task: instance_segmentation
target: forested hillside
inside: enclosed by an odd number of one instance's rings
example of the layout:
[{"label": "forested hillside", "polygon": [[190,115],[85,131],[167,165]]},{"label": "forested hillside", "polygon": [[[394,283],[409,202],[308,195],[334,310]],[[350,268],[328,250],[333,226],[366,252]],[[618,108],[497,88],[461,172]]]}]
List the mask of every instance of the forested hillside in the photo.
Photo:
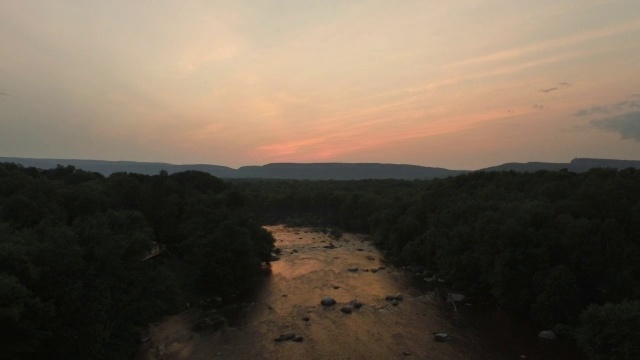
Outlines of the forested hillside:
[{"label": "forested hillside", "polygon": [[192,170],[205,172],[217,177],[225,179],[253,178],[264,179],[340,180],[375,179],[427,179],[450,176],[466,172],[458,170],[451,170],[440,168],[401,164],[359,163],[275,163],[258,166],[243,166],[237,169],[219,165],[201,164],[186,164],[180,165],[165,163],[122,161],[87,160],[69,159],[49,159],[0,157],[0,162],[7,162],[20,164],[26,167],[34,167],[44,169],[52,169],[59,165],[72,166],[87,171],[97,172],[107,176],[117,172],[126,172],[150,175],[154,175],[164,170],[170,174]]},{"label": "forested hillside", "polygon": [[489,301],[513,313],[527,316],[545,328],[550,328],[569,341],[576,341],[594,359],[634,359],[640,357],[640,346],[637,337],[640,330],[640,170],[593,169],[585,173],[539,171],[534,173],[498,172],[480,172],[429,181],[326,181],[322,182],[296,181],[242,181],[237,185],[254,201],[253,205],[265,222],[338,226],[345,230],[369,233],[377,245],[400,265],[413,265],[426,269],[426,275],[445,279],[448,287],[478,300]]},{"label": "forested hillside", "polygon": [[[640,353],[640,261],[640,170],[593,169],[582,174],[564,171],[514,172],[477,172],[442,179],[406,181],[398,180],[324,181],[266,180],[238,180],[227,183],[200,171],[152,175],[116,173],[107,177],[70,166],[44,170],[0,163],[0,327],[5,335],[0,341],[0,359],[62,358],[67,359],[128,359],[135,350],[140,329],[161,316],[184,308],[186,303],[216,297],[230,301],[255,285],[262,264],[269,261],[274,239],[259,225],[284,222],[294,225],[326,226],[370,234],[373,240],[395,263],[421,269],[423,277],[444,279],[446,288],[466,294],[469,299],[492,303],[515,314],[526,316],[568,341],[576,341],[592,359],[637,359]],[[156,257],[147,258],[152,248],[166,249]]]},{"label": "forested hillside", "polygon": [[[137,348],[140,329],[161,316],[184,308],[187,303],[215,297],[225,300],[231,299],[252,287],[258,277],[261,265],[269,260],[274,238],[248,216],[244,197],[231,186],[206,173],[191,171],[169,175],[165,172],[154,176],[116,173],[106,178],[99,174],[82,171],[71,166],[42,170],[11,164],[0,164],[0,328],[3,335],[0,339],[0,359],[131,359]],[[154,248],[165,251],[154,257],[148,258]]]}]

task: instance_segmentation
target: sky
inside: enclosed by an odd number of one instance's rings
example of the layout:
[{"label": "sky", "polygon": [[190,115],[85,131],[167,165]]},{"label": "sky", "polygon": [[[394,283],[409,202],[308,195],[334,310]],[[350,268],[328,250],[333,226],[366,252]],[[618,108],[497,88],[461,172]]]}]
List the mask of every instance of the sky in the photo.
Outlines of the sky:
[{"label": "sky", "polygon": [[567,162],[576,157],[640,160],[640,0],[421,0],[252,0],[135,0],[88,1],[0,0],[0,156],[17,157],[147,161],[187,164],[205,163],[235,167],[280,162],[367,162],[411,164],[470,170],[511,162]]}]

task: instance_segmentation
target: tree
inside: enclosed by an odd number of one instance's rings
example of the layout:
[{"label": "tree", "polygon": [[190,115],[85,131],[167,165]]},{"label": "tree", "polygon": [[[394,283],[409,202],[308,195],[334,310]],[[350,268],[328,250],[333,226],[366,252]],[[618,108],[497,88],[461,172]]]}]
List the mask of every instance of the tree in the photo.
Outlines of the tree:
[{"label": "tree", "polygon": [[232,297],[249,288],[257,277],[262,262],[251,240],[250,232],[234,223],[230,222],[223,222],[215,232],[201,236],[195,236],[190,239],[188,244],[191,249],[187,257],[194,268],[197,278],[197,288],[204,296],[211,296]]},{"label": "tree", "polygon": [[592,360],[632,360],[640,358],[640,343],[637,338],[640,333],[640,301],[625,301],[615,304],[609,303],[602,305],[591,305],[580,316],[580,325],[577,331],[577,342]]}]

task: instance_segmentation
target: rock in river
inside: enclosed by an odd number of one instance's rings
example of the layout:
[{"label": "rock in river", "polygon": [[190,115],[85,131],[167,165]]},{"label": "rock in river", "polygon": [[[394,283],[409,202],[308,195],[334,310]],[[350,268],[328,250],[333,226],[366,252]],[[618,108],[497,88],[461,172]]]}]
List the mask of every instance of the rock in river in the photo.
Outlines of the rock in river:
[{"label": "rock in river", "polygon": [[321,301],[321,305],[326,306],[332,306],[336,304],[336,302],[332,297],[328,296],[325,296]]},{"label": "rock in river", "polygon": [[442,342],[447,341],[451,338],[450,337],[448,333],[444,332],[436,332],[432,335],[434,335],[434,340]]},{"label": "rock in river", "polygon": [[402,294],[398,293],[394,295],[387,295],[385,298],[385,300],[390,301],[402,301],[403,299],[403,298]]},{"label": "rock in river", "polygon": [[282,334],[276,338],[275,337],[274,341],[279,342],[293,340],[297,337],[296,336],[294,333],[285,333],[287,334]]},{"label": "rock in river", "polygon": [[539,338],[549,340],[555,340],[556,336],[554,332],[550,330],[547,330],[540,332],[538,335]]},{"label": "rock in river", "polygon": [[463,301],[465,298],[465,296],[461,294],[454,293],[450,293],[447,295],[447,299],[448,301],[459,302]]}]

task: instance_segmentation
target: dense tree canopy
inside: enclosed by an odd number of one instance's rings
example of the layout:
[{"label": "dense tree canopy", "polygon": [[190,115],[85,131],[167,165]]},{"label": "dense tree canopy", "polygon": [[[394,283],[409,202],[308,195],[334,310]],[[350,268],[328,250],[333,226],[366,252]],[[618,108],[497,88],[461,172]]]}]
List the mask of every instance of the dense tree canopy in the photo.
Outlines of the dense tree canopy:
[{"label": "dense tree canopy", "polygon": [[[478,172],[442,179],[426,181],[238,181],[238,187],[247,193],[264,222],[290,222],[296,224],[329,225],[371,234],[375,243],[400,265],[412,265],[427,269],[428,275],[446,279],[450,288],[496,304],[515,313],[528,316],[545,328],[556,328],[560,334],[570,338],[580,334],[580,343],[593,358],[601,358],[602,348],[584,347],[588,343],[598,344],[603,341],[596,330],[607,314],[612,313],[620,319],[629,317],[637,323],[637,315],[626,315],[615,306],[632,309],[625,301],[640,301],[640,193],[640,170],[593,169],[585,173],[539,171],[535,173],[495,172]],[[628,354],[619,359],[640,359],[640,350],[627,344],[621,353]],[[615,333],[615,327],[608,323],[608,331]],[[621,344],[623,336],[617,336],[616,344]]]},{"label": "dense tree canopy", "polygon": [[[155,176],[118,173],[106,178],[96,173],[82,171],[69,166],[46,171],[9,164],[0,164],[0,327],[4,336],[0,339],[0,359],[54,358],[59,359],[130,359],[137,346],[140,327],[164,314],[180,309],[188,301],[211,297],[231,298],[249,289],[258,276],[261,264],[269,259],[274,239],[247,215],[242,195],[227,184],[205,173],[190,171],[169,176],[165,172]],[[166,246],[167,251],[156,258],[142,261],[156,244]]]},{"label": "dense tree canopy", "polygon": [[[376,180],[340,181],[235,180],[231,184],[197,171],[149,176],[119,172],[107,177],[69,167],[41,170],[0,163],[0,328],[6,336],[0,339],[0,359],[60,358],[71,359],[106,359],[129,358],[134,349],[139,327],[196,299],[215,297],[231,299],[252,287],[262,264],[269,261],[274,240],[259,224],[286,222],[295,225],[320,225],[370,234],[376,245],[398,264],[424,268],[425,276],[446,279],[446,287],[535,320],[542,327],[556,329],[559,335],[576,342],[594,359],[637,359],[640,355],[635,339],[639,328],[640,262],[640,170],[595,169],[581,174],[564,171],[527,173],[505,172],[476,172],[449,178],[425,181]],[[142,261],[156,243],[168,249],[159,257]]]}]

